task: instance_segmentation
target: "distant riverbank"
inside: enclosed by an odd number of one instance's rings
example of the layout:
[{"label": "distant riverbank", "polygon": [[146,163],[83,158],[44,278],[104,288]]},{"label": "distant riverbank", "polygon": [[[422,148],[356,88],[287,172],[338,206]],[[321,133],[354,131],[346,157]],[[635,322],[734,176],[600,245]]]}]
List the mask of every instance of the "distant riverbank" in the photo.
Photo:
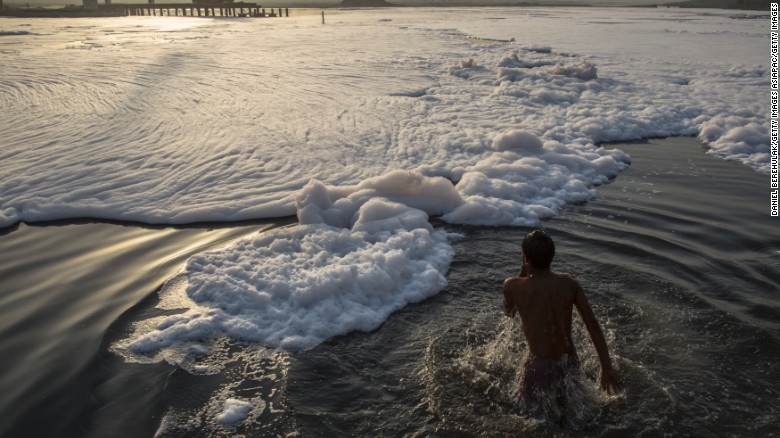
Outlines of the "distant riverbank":
[{"label": "distant riverbank", "polygon": [[103,8],[95,10],[86,9],[81,6],[76,6],[72,5],[61,8],[31,7],[4,7],[0,12],[0,16],[13,17],[30,17],[53,18],[72,18],[95,17],[112,17],[123,16],[124,9],[118,8]]},{"label": "distant riverbank", "polygon": [[[410,7],[450,7],[454,6],[463,7],[590,7],[595,6],[588,3],[573,1],[565,1],[541,4],[536,2],[511,2],[501,1],[473,3],[466,2],[457,4],[434,2],[422,2],[410,4],[406,2],[394,3],[383,0],[344,0],[339,3],[327,4],[315,3],[287,4],[283,7],[309,9],[357,8]],[[95,17],[114,17],[127,15],[123,3],[111,5],[101,5],[96,9],[85,8],[84,6],[72,5],[61,7],[44,6],[26,7],[6,5],[0,9],[0,16],[15,17],[70,18]],[[711,8],[745,10],[769,10],[769,5],[756,0],[690,0],[671,3],[623,6],[619,7],[654,7],[701,8]],[[270,8],[279,7],[273,3],[266,6]],[[188,3],[180,3],[184,6]],[[223,4],[218,2],[214,4]]]}]

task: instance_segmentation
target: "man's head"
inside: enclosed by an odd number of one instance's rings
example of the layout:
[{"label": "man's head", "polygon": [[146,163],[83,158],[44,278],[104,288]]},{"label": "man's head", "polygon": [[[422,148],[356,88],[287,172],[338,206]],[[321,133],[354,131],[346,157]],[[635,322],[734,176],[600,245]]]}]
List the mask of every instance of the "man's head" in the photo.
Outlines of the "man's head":
[{"label": "man's head", "polygon": [[522,243],[522,249],[524,258],[533,265],[534,268],[544,270],[549,268],[554,256],[555,250],[555,246],[553,241],[544,231],[536,230],[526,235]]}]

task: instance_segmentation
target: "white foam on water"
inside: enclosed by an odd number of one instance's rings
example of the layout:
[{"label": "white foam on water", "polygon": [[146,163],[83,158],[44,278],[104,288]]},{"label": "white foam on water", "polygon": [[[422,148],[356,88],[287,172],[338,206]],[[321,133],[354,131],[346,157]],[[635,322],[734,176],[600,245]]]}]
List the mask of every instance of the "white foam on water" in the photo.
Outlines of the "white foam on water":
[{"label": "white foam on water", "polygon": [[252,404],[246,401],[234,398],[228,398],[224,404],[222,412],[218,415],[216,419],[220,424],[228,426],[233,426],[245,420],[252,409]]},{"label": "white foam on water", "polygon": [[543,143],[535,134],[525,131],[513,130],[497,135],[493,140],[493,148],[496,152],[468,169],[457,184],[457,189],[466,201],[442,217],[452,223],[483,225],[536,225],[540,220],[553,216],[567,203],[585,202],[597,196],[593,186],[606,183],[626,167],[630,157],[618,150],[608,150],[588,144],[571,143],[568,147],[554,140]]},{"label": "white foam on water", "polygon": [[194,256],[186,263],[187,295],[193,302],[191,311],[163,318],[150,330],[133,339],[125,348],[131,355],[150,356],[170,347],[224,335],[233,338],[291,350],[309,349],[329,338],[356,330],[366,332],[376,329],[393,311],[436,294],[446,285],[445,275],[454,253],[445,232],[432,230],[425,212],[382,198],[372,198],[359,208],[352,228],[341,228],[322,223],[299,225],[263,233],[239,241],[227,247]]},{"label": "white foam on water", "polygon": [[[769,79],[763,56],[764,30],[753,20],[738,20],[725,13],[637,9],[562,9],[542,14],[535,10],[490,8],[462,14],[459,10],[399,9],[335,12],[332,26],[322,26],[313,15],[273,21],[200,19],[101,19],[62,26],[55,20],[42,19],[22,29],[12,19],[2,19],[3,45],[14,58],[0,67],[0,127],[4,143],[0,156],[0,227],[18,222],[87,217],[159,223],[229,221],[295,215],[295,194],[314,178],[332,186],[352,186],[398,169],[459,181],[472,170],[459,190],[467,202],[449,220],[485,224],[529,224],[555,213],[561,204],[589,199],[588,189],[615,176],[627,164],[627,157],[599,151],[599,143],[674,135],[698,135],[718,157],[737,160],[766,173],[768,168],[768,121],[762,99]],[[588,153],[601,155],[590,171],[525,151],[526,163],[492,149],[494,139],[512,131],[526,131],[593,162]],[[559,174],[555,181],[534,180],[541,194],[520,201],[498,188],[518,184],[514,177],[530,167]],[[483,177],[486,165],[506,165],[506,173]],[[466,35],[483,39],[475,44]]]},{"label": "white foam on water", "polygon": [[585,202],[597,196],[596,187],[618,176],[631,162],[624,152],[599,146],[603,143],[675,135],[698,135],[716,156],[740,161],[764,173],[768,168],[768,121],[763,107],[769,73],[763,68],[765,31],[750,20],[735,20],[724,14],[642,9],[557,9],[487,8],[464,13],[455,9],[398,9],[335,12],[326,27],[314,16],[275,20],[184,19],[180,21],[124,19],[85,20],[63,28],[60,21],[41,19],[20,31],[3,19],[2,48],[14,61],[0,64],[0,127],[4,144],[0,151],[0,227],[18,222],[86,217],[158,223],[233,221],[298,214],[301,225],[261,234],[191,258],[185,270],[186,284],[180,288],[185,312],[148,322],[124,347],[134,355],[163,357],[170,348],[187,357],[218,335],[294,350],[310,348],[331,337],[357,330],[373,331],[394,311],[441,291],[452,255],[447,235],[427,224],[431,214],[456,224],[532,226],[558,213],[566,204]]}]

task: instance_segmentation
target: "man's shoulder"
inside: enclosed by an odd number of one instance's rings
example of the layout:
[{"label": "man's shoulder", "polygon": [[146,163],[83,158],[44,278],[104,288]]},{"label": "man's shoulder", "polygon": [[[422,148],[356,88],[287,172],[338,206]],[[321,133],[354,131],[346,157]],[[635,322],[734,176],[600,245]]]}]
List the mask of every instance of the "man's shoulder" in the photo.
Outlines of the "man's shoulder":
[{"label": "man's shoulder", "polygon": [[572,274],[568,273],[554,273],[559,280],[566,285],[575,288],[581,287],[579,282]]},{"label": "man's shoulder", "polygon": [[509,292],[515,290],[522,290],[523,286],[527,279],[528,278],[522,277],[510,277],[505,279],[504,284],[504,291]]},{"label": "man's shoulder", "polygon": [[523,281],[522,277],[509,277],[504,280],[504,286],[505,288],[510,287],[512,287],[518,284]]}]

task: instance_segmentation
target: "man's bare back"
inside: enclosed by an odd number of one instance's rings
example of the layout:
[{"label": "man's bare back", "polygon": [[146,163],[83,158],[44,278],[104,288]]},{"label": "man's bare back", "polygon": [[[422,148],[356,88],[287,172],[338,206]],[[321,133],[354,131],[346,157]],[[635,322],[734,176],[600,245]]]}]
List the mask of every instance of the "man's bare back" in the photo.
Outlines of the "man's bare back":
[{"label": "man's bare back", "polygon": [[572,309],[580,287],[576,280],[567,275],[548,271],[531,276],[510,278],[504,282],[505,309],[509,315],[519,314],[522,322],[523,331],[527,340],[530,353],[537,357],[558,358],[565,354],[574,354],[575,352],[571,336]]},{"label": "man's bare back", "polygon": [[[619,374],[614,370],[603,333],[579,282],[570,275],[555,273],[549,269],[554,253],[554,243],[545,233],[537,231],[529,234],[523,242],[523,266],[520,276],[506,279],[503,286],[504,310],[510,317],[519,314],[529,349],[529,361],[541,359],[555,361],[561,359],[568,360],[570,366],[580,367],[576,349],[571,338],[572,310],[576,307],[589,333],[600,360],[602,369],[600,383],[603,390],[612,393],[621,391],[623,387]],[[531,370],[527,361],[526,371]]]}]

